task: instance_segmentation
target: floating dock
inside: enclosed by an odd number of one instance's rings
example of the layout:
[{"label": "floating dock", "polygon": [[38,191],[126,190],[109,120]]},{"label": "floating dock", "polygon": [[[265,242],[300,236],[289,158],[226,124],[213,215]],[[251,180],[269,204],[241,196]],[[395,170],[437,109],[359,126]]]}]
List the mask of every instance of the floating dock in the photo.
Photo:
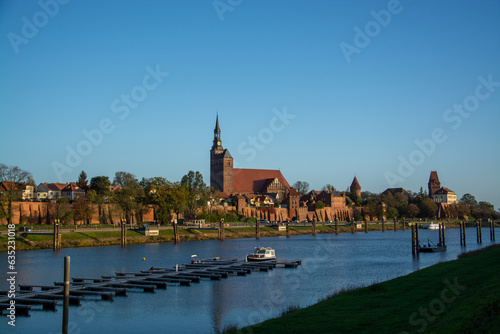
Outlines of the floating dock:
[{"label": "floating dock", "polygon": [[[254,271],[268,271],[277,268],[296,268],[301,264],[301,260],[270,260],[259,262],[247,262],[243,260],[221,260],[217,258],[198,260],[171,268],[154,267],[136,272],[115,272],[115,275],[104,275],[100,277],[73,277],[70,286],[70,305],[80,306],[85,297],[93,297],[93,300],[113,301],[115,296],[127,296],[128,291],[139,291],[153,293],[158,289],[167,289],[167,285],[189,286],[193,283],[199,283],[203,280],[217,280],[226,279],[232,276],[245,276],[250,274]],[[57,311],[58,300],[63,299],[63,282],[54,282],[54,285],[19,284],[19,289],[15,293],[15,298],[8,298],[9,291],[0,291],[0,315],[11,306],[11,300],[15,300],[16,315],[28,316],[32,307],[41,305],[43,310],[50,311]]]}]

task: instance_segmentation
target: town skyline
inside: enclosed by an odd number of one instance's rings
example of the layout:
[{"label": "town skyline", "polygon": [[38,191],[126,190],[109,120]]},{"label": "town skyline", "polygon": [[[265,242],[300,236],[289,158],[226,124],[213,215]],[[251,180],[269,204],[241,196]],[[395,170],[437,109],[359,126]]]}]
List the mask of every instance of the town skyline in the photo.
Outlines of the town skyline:
[{"label": "town skyline", "polygon": [[223,130],[222,142],[232,153],[236,168],[279,169],[290,182],[307,181],[313,190],[330,183],[343,192],[356,176],[364,191],[379,193],[394,186],[417,192],[426,186],[430,171],[438,171],[441,182],[461,197],[467,192],[500,208],[500,154],[499,114],[500,98],[500,35],[499,2],[461,1],[454,3],[391,1],[360,2],[355,6],[343,1],[289,4],[244,2],[224,12],[205,1],[193,6],[172,2],[143,6],[139,2],[101,3],[42,1],[43,6],[37,2],[1,4],[2,40],[1,121],[5,128],[0,135],[2,162],[31,172],[36,182],[75,182],[83,169],[89,176],[105,175],[112,179],[116,171],[127,171],[140,178],[161,176],[176,182],[190,170],[201,171],[206,185],[210,182],[208,161],[214,119],[218,109]]}]

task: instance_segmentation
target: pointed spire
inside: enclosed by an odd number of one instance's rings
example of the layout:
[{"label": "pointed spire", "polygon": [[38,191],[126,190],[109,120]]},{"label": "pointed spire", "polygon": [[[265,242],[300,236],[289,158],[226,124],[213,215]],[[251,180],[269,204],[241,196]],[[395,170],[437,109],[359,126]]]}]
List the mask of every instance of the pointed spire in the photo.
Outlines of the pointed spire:
[{"label": "pointed spire", "polygon": [[214,133],[220,134],[220,130],[218,117],[218,113],[217,111],[216,122],[216,126],[214,130]]}]

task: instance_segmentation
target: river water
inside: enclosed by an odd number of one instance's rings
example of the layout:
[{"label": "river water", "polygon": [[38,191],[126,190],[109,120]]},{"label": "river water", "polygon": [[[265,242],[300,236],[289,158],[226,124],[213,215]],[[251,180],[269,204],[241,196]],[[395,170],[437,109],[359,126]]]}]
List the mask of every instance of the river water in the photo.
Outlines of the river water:
[{"label": "river water", "polygon": [[[277,316],[288,306],[308,306],[340,289],[362,286],[391,279],[440,262],[456,259],[460,253],[477,249],[493,244],[489,239],[489,228],[483,228],[483,244],[477,244],[475,228],[467,228],[467,247],[461,247],[459,241],[459,229],[446,229],[447,252],[425,253],[415,258],[411,253],[411,234],[410,230],[378,232],[310,235],[253,239],[216,240],[183,242],[177,245],[171,243],[130,245],[125,248],[114,246],[64,249],[58,252],[50,250],[25,251],[16,253],[16,284],[45,284],[52,285],[54,281],[63,281],[64,256],[71,256],[71,277],[99,277],[103,275],[113,275],[117,270],[134,272],[152,267],[173,267],[188,262],[194,253],[201,259],[219,256],[223,259],[243,258],[258,245],[275,248],[278,259],[302,259],[302,265],[295,269],[277,268],[268,272],[255,272],[246,276],[231,276],[220,281],[203,280],[190,286],[168,286],[167,290],[156,290],[156,294],[129,290],[128,297],[115,297],[114,303],[85,297],[81,307],[70,307],[69,320],[69,333],[140,333],[145,331],[168,333],[215,333],[230,325],[246,326]],[[2,316],[0,323],[0,333],[57,333],[61,331],[62,317],[62,300],[56,312],[44,311],[38,306],[34,306],[29,317],[16,317],[15,327],[8,325],[8,317]],[[7,253],[2,253],[0,290],[7,290]],[[438,241],[438,230],[420,230],[420,239]]]}]

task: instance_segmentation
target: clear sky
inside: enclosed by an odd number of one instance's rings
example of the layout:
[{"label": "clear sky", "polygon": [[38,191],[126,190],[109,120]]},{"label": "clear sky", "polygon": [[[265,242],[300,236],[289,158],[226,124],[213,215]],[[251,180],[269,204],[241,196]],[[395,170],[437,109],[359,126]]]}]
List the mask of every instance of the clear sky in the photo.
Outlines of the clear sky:
[{"label": "clear sky", "polygon": [[30,171],[37,182],[75,181],[83,169],[90,177],[124,171],[134,173],[138,178],[160,176],[176,182],[190,170],[200,171],[209,184],[209,157],[217,109],[219,113],[223,147],[229,149],[238,167],[280,169],[290,184],[301,179],[317,190],[329,183],[344,191],[356,175],[364,191],[380,192],[391,186],[416,191],[427,187],[430,171],[437,170],[442,185],[454,190],[460,199],[467,192],[500,208],[500,1],[438,1],[371,1],[273,1],[227,0],[205,1],[125,1],[41,0],[41,1],[0,1],[0,125],[0,162]]}]

